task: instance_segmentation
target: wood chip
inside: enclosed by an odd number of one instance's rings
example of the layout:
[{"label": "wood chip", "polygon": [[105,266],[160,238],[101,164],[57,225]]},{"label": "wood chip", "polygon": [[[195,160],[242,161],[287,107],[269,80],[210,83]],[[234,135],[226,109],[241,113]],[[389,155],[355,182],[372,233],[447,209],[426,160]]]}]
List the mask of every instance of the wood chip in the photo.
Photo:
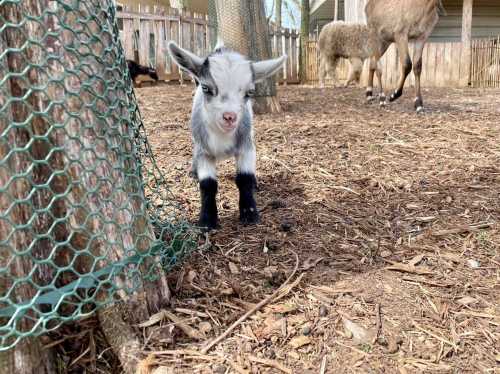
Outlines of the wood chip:
[{"label": "wood chip", "polygon": [[235,264],[231,262],[230,261],[228,265],[231,273],[232,274],[240,274],[240,271],[236,264]]},{"label": "wood chip", "polygon": [[290,340],[290,341],[288,344],[295,349],[296,349],[309,344],[311,343],[311,338],[307,336],[301,335],[302,336],[298,336]]},{"label": "wood chip", "polygon": [[194,339],[195,339],[199,340],[204,338],[202,334],[188,325],[181,319],[176,316],[172,313],[167,311],[163,311],[164,315],[169,319],[188,336]]},{"label": "wood chip", "polygon": [[247,358],[252,362],[259,363],[263,365],[271,367],[279,370],[283,372],[289,374],[293,374],[292,370],[286,367],[277,361],[275,360],[266,359],[257,357],[252,355],[251,355]]}]

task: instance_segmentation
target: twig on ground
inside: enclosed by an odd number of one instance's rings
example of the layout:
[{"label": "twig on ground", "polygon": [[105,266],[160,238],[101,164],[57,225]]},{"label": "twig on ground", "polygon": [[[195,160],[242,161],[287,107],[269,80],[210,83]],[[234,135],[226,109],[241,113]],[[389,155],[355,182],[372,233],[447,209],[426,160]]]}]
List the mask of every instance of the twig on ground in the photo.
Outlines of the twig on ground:
[{"label": "twig on ground", "polygon": [[327,355],[324,355],[322,361],[320,368],[320,374],[325,374],[327,361]]},{"label": "twig on ground", "polygon": [[375,306],[376,312],[376,327],[374,336],[372,342],[374,345],[380,335],[382,329],[382,325],[381,308],[380,304],[376,304],[376,308]]},{"label": "twig on ground", "polygon": [[[296,263],[294,269],[290,275],[280,287],[274,292],[269,296],[260,302],[247,312],[229,327],[226,331],[210,342],[203,347],[201,351],[202,354],[206,354],[210,349],[223,340],[238,326],[257,311],[275,299],[278,300],[285,296],[291,289],[290,286],[286,292],[280,295],[285,288],[285,287],[295,275],[298,269],[299,263],[299,259],[297,254],[292,250],[296,258]],[[300,281],[301,277],[300,277],[293,283],[293,287]]]},{"label": "twig on ground", "polygon": [[252,355],[251,355],[247,358],[252,362],[254,362],[262,364],[267,366],[272,367],[281,371],[288,374],[292,374],[292,370],[288,368],[287,368],[275,360],[266,359],[257,357]]},{"label": "twig on ground", "polygon": [[491,222],[487,222],[482,224],[463,226],[459,227],[450,229],[437,231],[434,231],[430,234],[433,236],[438,236],[436,237],[444,236],[452,234],[460,234],[464,233],[477,231],[477,230],[489,228],[495,224]]}]

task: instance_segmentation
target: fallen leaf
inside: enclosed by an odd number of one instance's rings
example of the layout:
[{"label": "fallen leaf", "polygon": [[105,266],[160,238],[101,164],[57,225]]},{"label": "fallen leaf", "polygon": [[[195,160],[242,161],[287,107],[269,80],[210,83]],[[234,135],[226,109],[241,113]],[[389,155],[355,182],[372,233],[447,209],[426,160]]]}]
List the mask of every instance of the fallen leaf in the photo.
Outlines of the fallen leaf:
[{"label": "fallen leaf", "polygon": [[227,296],[235,294],[235,290],[231,287],[227,287],[219,290],[219,292],[221,295],[225,295]]},{"label": "fallen leaf", "polygon": [[268,316],[264,321],[264,326],[261,327],[254,331],[255,335],[255,336],[259,338],[259,339],[268,337],[274,333],[278,333],[281,329],[282,321],[282,319],[277,319],[277,318],[273,316]]},{"label": "fallen leaf", "polygon": [[458,303],[462,305],[466,305],[473,304],[478,302],[478,300],[470,296],[465,296],[465,297],[458,299],[457,302]]},{"label": "fallen leaf", "polygon": [[319,258],[314,258],[312,257],[305,260],[303,265],[302,268],[304,270],[309,270],[312,268],[313,268],[320,262],[324,259],[323,257]]},{"label": "fallen leaf", "polygon": [[265,267],[263,270],[264,275],[268,278],[272,278],[277,272],[278,274],[278,267],[276,266],[267,266],[269,267]]},{"label": "fallen leaf", "polygon": [[276,313],[284,314],[296,311],[298,308],[298,306],[293,304],[288,303],[285,303],[281,304],[271,305],[267,308],[269,309],[273,312]]},{"label": "fallen leaf", "polygon": [[236,264],[235,264],[231,262],[229,262],[228,267],[229,265],[230,272],[233,274],[239,274],[240,272]]},{"label": "fallen leaf", "polygon": [[296,349],[309,344],[311,343],[311,339],[307,336],[301,335],[302,336],[298,336],[290,340],[289,345]]},{"label": "fallen leaf", "polygon": [[190,270],[187,275],[186,279],[188,283],[192,283],[197,276],[197,274],[194,270]]},{"label": "fallen leaf", "polygon": [[208,322],[200,322],[198,326],[198,328],[202,333],[206,334],[208,332],[212,330],[212,327],[210,323]]},{"label": "fallen leaf", "polygon": [[474,268],[478,268],[480,267],[480,263],[476,260],[470,259],[466,261],[469,266],[470,267],[476,269]]},{"label": "fallen leaf", "polygon": [[138,323],[138,327],[143,328],[152,326],[160,322],[165,318],[166,318],[166,315],[164,310],[162,310],[159,312],[154,314],[146,321],[139,324]]},{"label": "fallen leaf", "polygon": [[412,266],[416,266],[417,265],[422,261],[425,256],[426,255],[420,254],[411,259],[408,263],[408,265]]},{"label": "fallen leaf", "polygon": [[385,268],[387,270],[391,270],[410,273],[422,275],[432,274],[434,273],[427,268],[413,266],[409,264],[399,263],[395,263]]},{"label": "fallen leaf", "polygon": [[195,339],[203,339],[203,338],[202,334],[188,325],[181,319],[172,313],[171,313],[167,311],[163,311],[164,315],[169,319],[188,336]]},{"label": "fallen leaf", "polygon": [[375,331],[366,329],[363,327],[353,322],[346,318],[343,318],[344,327],[346,331],[352,335],[353,340],[355,344],[371,344],[375,335]]},{"label": "fallen leaf", "polygon": [[380,255],[382,258],[386,258],[391,256],[392,254],[392,252],[387,250],[385,250],[381,252]]},{"label": "fallen leaf", "polygon": [[288,355],[291,357],[296,360],[299,360],[300,359],[300,355],[295,351],[290,351],[289,350]]}]

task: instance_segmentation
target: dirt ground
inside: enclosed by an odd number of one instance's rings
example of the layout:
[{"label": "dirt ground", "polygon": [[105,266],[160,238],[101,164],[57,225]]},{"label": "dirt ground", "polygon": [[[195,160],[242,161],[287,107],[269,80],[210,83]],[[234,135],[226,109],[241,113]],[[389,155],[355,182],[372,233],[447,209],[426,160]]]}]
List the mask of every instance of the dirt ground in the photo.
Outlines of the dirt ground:
[{"label": "dirt ground", "polygon": [[[220,164],[218,204],[222,229],[210,235],[211,248],[197,251],[170,275],[174,295],[172,312],[183,321],[172,328],[168,319],[149,336],[145,351],[151,354],[144,364],[151,369],[165,364],[175,373],[411,373],[417,372],[500,373],[500,116],[500,91],[439,89],[425,90],[426,114],[415,115],[412,104],[413,90],[408,91],[403,99],[384,109],[364,102],[362,89],[291,87],[278,88],[283,113],[255,117],[258,179],[257,203],[263,215],[260,225],[243,228],[238,222],[238,195],[234,180],[234,161]],[[198,186],[189,176],[191,149],[189,125],[192,86],[167,86],[139,88],[136,92],[148,135],[158,161],[189,220],[196,222],[199,206]],[[205,355],[198,350],[275,290],[290,276],[297,265],[297,271],[277,299],[254,315]]]}]

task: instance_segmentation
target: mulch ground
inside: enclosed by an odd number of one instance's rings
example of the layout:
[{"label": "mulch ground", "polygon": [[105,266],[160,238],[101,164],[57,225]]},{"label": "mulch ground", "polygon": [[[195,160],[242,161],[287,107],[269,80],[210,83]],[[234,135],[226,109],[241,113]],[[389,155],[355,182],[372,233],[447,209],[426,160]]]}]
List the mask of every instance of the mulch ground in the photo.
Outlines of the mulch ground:
[{"label": "mulch ground", "polygon": [[[144,368],[157,373],[404,373],[422,372],[485,373],[500,372],[500,120],[499,91],[439,89],[425,90],[426,112],[417,116],[413,110],[413,90],[408,90],[404,98],[384,109],[365,103],[361,88],[329,88],[324,91],[303,85],[278,88],[283,113],[257,116],[255,122],[259,187],[256,196],[262,220],[258,226],[244,227],[238,223],[238,195],[234,180],[234,161],[220,163],[218,203],[221,229],[209,236],[211,247],[196,252],[170,274],[173,296],[171,312],[182,322],[173,325],[168,317],[146,332]],[[192,86],[163,86],[136,89],[148,136],[158,162],[187,218],[195,223],[199,208],[198,186],[189,175],[191,148],[189,126]],[[296,267],[293,283],[280,292],[281,298],[258,311],[205,355],[198,352],[203,345],[224,331],[243,314],[281,286]]]}]

